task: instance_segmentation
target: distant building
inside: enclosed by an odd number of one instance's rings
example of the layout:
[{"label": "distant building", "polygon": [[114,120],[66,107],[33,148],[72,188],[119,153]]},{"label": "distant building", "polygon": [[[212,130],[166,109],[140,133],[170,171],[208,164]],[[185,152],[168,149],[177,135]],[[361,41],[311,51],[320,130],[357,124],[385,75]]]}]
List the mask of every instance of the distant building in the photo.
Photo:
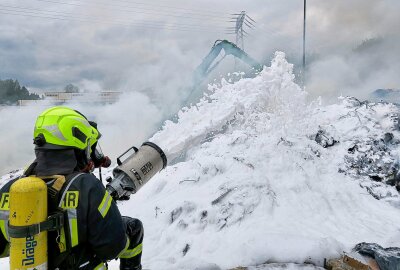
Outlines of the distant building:
[{"label": "distant building", "polygon": [[55,92],[44,92],[44,98],[40,100],[19,100],[18,103],[19,106],[42,106],[61,105],[65,103],[91,103],[91,104],[95,103],[102,104],[111,104],[116,102],[122,93],[118,91],[103,91],[99,92],[89,92],[77,93]]}]

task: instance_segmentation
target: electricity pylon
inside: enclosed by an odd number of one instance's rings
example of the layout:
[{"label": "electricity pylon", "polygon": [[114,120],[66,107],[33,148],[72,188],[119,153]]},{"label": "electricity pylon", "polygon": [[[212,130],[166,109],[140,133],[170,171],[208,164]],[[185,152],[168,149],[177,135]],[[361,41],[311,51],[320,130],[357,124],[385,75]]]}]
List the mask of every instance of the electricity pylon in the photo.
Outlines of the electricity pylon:
[{"label": "electricity pylon", "polygon": [[[246,11],[241,11],[240,13],[232,14],[231,13],[232,16],[230,22],[234,22],[236,26],[228,28],[228,30],[227,34],[235,34],[236,36],[236,46],[237,46],[243,50],[244,50],[244,37],[249,35],[244,28],[247,26],[250,30],[255,28],[255,22],[251,17],[246,14]],[[237,70],[237,61],[235,57],[235,70]]]},{"label": "electricity pylon", "polygon": [[250,34],[244,29],[246,25],[249,29],[255,29],[255,22],[251,17],[246,14],[246,11],[241,11],[240,13],[232,14],[234,17],[231,18],[230,22],[235,22],[235,27],[232,27],[228,28],[228,34],[235,34],[236,36],[236,45],[243,50],[244,50],[244,37]]}]

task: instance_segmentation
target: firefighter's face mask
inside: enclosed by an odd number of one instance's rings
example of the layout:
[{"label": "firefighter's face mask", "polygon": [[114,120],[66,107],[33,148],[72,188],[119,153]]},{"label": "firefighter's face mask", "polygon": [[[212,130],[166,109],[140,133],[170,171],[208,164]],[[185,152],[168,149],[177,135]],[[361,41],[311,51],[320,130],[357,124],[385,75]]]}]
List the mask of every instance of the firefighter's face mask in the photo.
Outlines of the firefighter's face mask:
[{"label": "firefighter's face mask", "polygon": [[91,145],[90,139],[89,141],[88,139],[88,143],[85,149],[85,156],[87,161],[90,161],[91,157],[91,153],[92,149],[90,145]]},{"label": "firefighter's face mask", "polygon": [[96,122],[92,121],[88,121],[91,126],[97,130],[98,134],[97,141],[92,145],[91,141],[88,141],[88,144],[85,151],[86,156],[88,161],[91,160],[96,164],[103,160],[104,156],[98,140],[100,139],[102,135],[101,134],[98,130],[97,127],[98,126]]},{"label": "firefighter's face mask", "polygon": [[99,142],[96,142],[92,147],[92,149],[90,157],[94,164],[94,165],[96,168],[101,167],[109,167],[111,164],[111,162],[109,158],[103,154],[103,152]]},{"label": "firefighter's face mask", "polygon": [[96,161],[102,161],[104,157],[104,155],[101,147],[99,142],[98,142],[94,144],[91,149],[91,156],[90,156],[92,160],[96,163]]},{"label": "firefighter's face mask", "polygon": [[103,154],[100,146],[98,142],[97,142],[91,146],[90,145],[90,141],[88,141],[88,146],[85,148],[84,153],[84,160],[85,158],[84,165],[85,163],[83,170],[85,172],[91,172],[96,168],[101,166],[104,162],[104,158],[105,158]]}]

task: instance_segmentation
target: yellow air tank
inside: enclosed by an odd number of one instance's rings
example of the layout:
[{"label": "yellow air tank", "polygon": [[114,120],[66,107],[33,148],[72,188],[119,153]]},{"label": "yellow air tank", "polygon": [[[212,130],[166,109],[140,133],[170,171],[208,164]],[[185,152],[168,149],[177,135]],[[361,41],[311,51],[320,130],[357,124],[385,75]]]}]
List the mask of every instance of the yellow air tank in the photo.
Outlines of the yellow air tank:
[{"label": "yellow air tank", "polygon": [[[9,223],[11,226],[24,227],[42,222],[47,219],[47,187],[45,183],[42,179],[35,177],[26,177],[18,180],[10,187],[10,210]],[[10,236],[10,270],[34,269],[41,270],[47,269],[47,230],[31,236],[27,236],[22,238],[14,238]]]}]

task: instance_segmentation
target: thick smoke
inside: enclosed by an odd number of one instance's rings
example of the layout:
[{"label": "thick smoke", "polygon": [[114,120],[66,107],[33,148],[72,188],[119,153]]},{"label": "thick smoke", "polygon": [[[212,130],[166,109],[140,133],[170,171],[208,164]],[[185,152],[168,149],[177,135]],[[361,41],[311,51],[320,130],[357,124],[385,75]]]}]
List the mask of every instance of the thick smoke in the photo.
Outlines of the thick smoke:
[{"label": "thick smoke", "polygon": [[[12,78],[17,79],[32,90],[60,90],[70,82],[87,91],[104,90],[124,91],[128,93],[118,103],[101,107],[77,105],[80,110],[98,121],[103,134],[103,149],[114,157],[131,144],[139,144],[159,128],[162,121],[178,111],[190,91],[193,71],[209,51],[216,39],[235,39],[219,29],[233,25],[227,22],[232,13],[244,10],[256,21],[256,27],[245,40],[245,51],[263,64],[269,63],[275,51],[284,51],[299,73],[301,66],[303,9],[302,2],[297,0],[218,1],[207,0],[189,4],[182,0],[150,2],[156,4],[223,13],[220,20],[197,20],[180,17],[157,16],[149,13],[136,13],[134,19],[147,23],[205,25],[207,31],[172,31],[165,28],[153,29],[138,26],[132,27],[111,23],[132,19],[132,13],[123,13],[120,9],[86,6],[79,1],[80,6],[36,2],[24,3],[20,1],[6,0],[3,4],[28,7],[95,18],[101,17],[102,21],[89,22],[85,21],[53,20],[4,15],[0,16],[0,65],[1,69],[0,78]],[[360,98],[368,98],[371,92],[379,88],[400,88],[400,48],[399,18],[400,2],[396,0],[360,0],[314,1],[308,1],[306,90],[314,96],[322,96],[325,101],[334,102],[339,95],[353,95]],[[4,172],[23,166],[33,158],[31,141],[34,119],[42,108],[12,108],[0,108],[0,145],[2,152],[0,171]],[[216,74],[224,74],[232,70],[223,63],[233,63],[233,59],[223,59],[221,69],[214,70]],[[185,16],[183,9],[174,13]]]},{"label": "thick smoke", "polygon": [[311,2],[309,7],[308,42],[309,53],[313,54],[307,72],[307,90],[313,94],[333,99],[340,95],[353,95],[362,99],[370,98],[370,93],[379,88],[400,88],[400,77],[396,75],[400,73],[400,46],[398,46],[400,39],[400,34],[397,29],[400,22],[398,14],[400,10],[400,2],[391,0],[379,1],[352,0],[354,1],[319,1],[315,3]]},{"label": "thick smoke", "polygon": [[[160,124],[162,115],[159,109],[153,104],[151,104],[148,97],[142,94],[133,92],[124,94],[117,103],[108,105],[74,104],[65,104],[68,106],[81,112],[91,120],[97,121],[99,129],[103,136],[100,141],[104,154],[109,155],[114,162],[118,155],[131,146],[139,146],[153,134],[158,128]],[[34,160],[33,129],[36,118],[45,107],[33,106],[35,107],[0,107],[0,131],[2,135],[0,141],[2,155],[0,155],[0,174],[4,174],[12,170],[24,167]]]},{"label": "thick smoke", "polygon": [[[122,1],[107,10],[104,5],[98,4],[61,5],[56,3],[47,3],[46,10],[82,16],[96,21],[90,22],[81,21],[30,19],[13,20],[14,16],[1,16],[0,27],[2,31],[0,57],[4,66],[1,76],[17,78],[31,88],[60,89],[68,83],[84,85],[91,81],[102,89],[141,91],[155,101],[163,97],[159,105],[169,108],[184,96],[182,88],[190,84],[191,73],[200,62],[216,39],[227,39],[234,40],[234,36],[226,35],[223,29],[232,25],[227,22],[232,13],[244,10],[255,19],[256,29],[247,31],[251,34],[245,38],[245,51],[264,64],[268,63],[276,50],[285,51],[290,61],[296,64],[297,70],[301,69],[303,2],[295,0],[283,1],[275,0],[266,2],[261,0],[248,2],[238,1],[221,1],[217,3],[207,0],[188,5],[186,1],[153,1],[153,5],[170,6],[186,9],[202,10],[215,17],[199,17],[175,10],[180,17],[157,16],[151,12],[166,11],[161,8],[147,13],[137,12],[132,18],[132,11],[141,6],[133,6],[121,12]],[[307,1],[307,71],[306,76],[307,90],[313,94],[334,98],[340,94],[364,97],[377,88],[399,88],[399,80],[396,75],[400,71],[399,34],[397,27],[400,23],[400,2],[395,0],[338,0],[336,1]],[[167,27],[146,28],[137,25],[132,27],[115,24],[128,22],[132,21],[150,23]],[[363,52],[357,51],[360,45],[375,39],[381,40]],[[189,31],[167,30],[172,22]],[[24,4],[34,8],[44,9],[42,2]],[[198,24],[209,31],[189,30]],[[19,1],[7,0],[5,4],[21,6]],[[8,22],[13,19],[12,27]]]},{"label": "thick smoke", "polygon": [[36,107],[0,107],[0,130],[1,134],[0,139],[0,147],[1,151],[0,160],[0,174],[8,173],[6,172],[29,165],[29,162],[33,161],[34,157],[33,148],[33,127],[36,116],[40,109]]}]

